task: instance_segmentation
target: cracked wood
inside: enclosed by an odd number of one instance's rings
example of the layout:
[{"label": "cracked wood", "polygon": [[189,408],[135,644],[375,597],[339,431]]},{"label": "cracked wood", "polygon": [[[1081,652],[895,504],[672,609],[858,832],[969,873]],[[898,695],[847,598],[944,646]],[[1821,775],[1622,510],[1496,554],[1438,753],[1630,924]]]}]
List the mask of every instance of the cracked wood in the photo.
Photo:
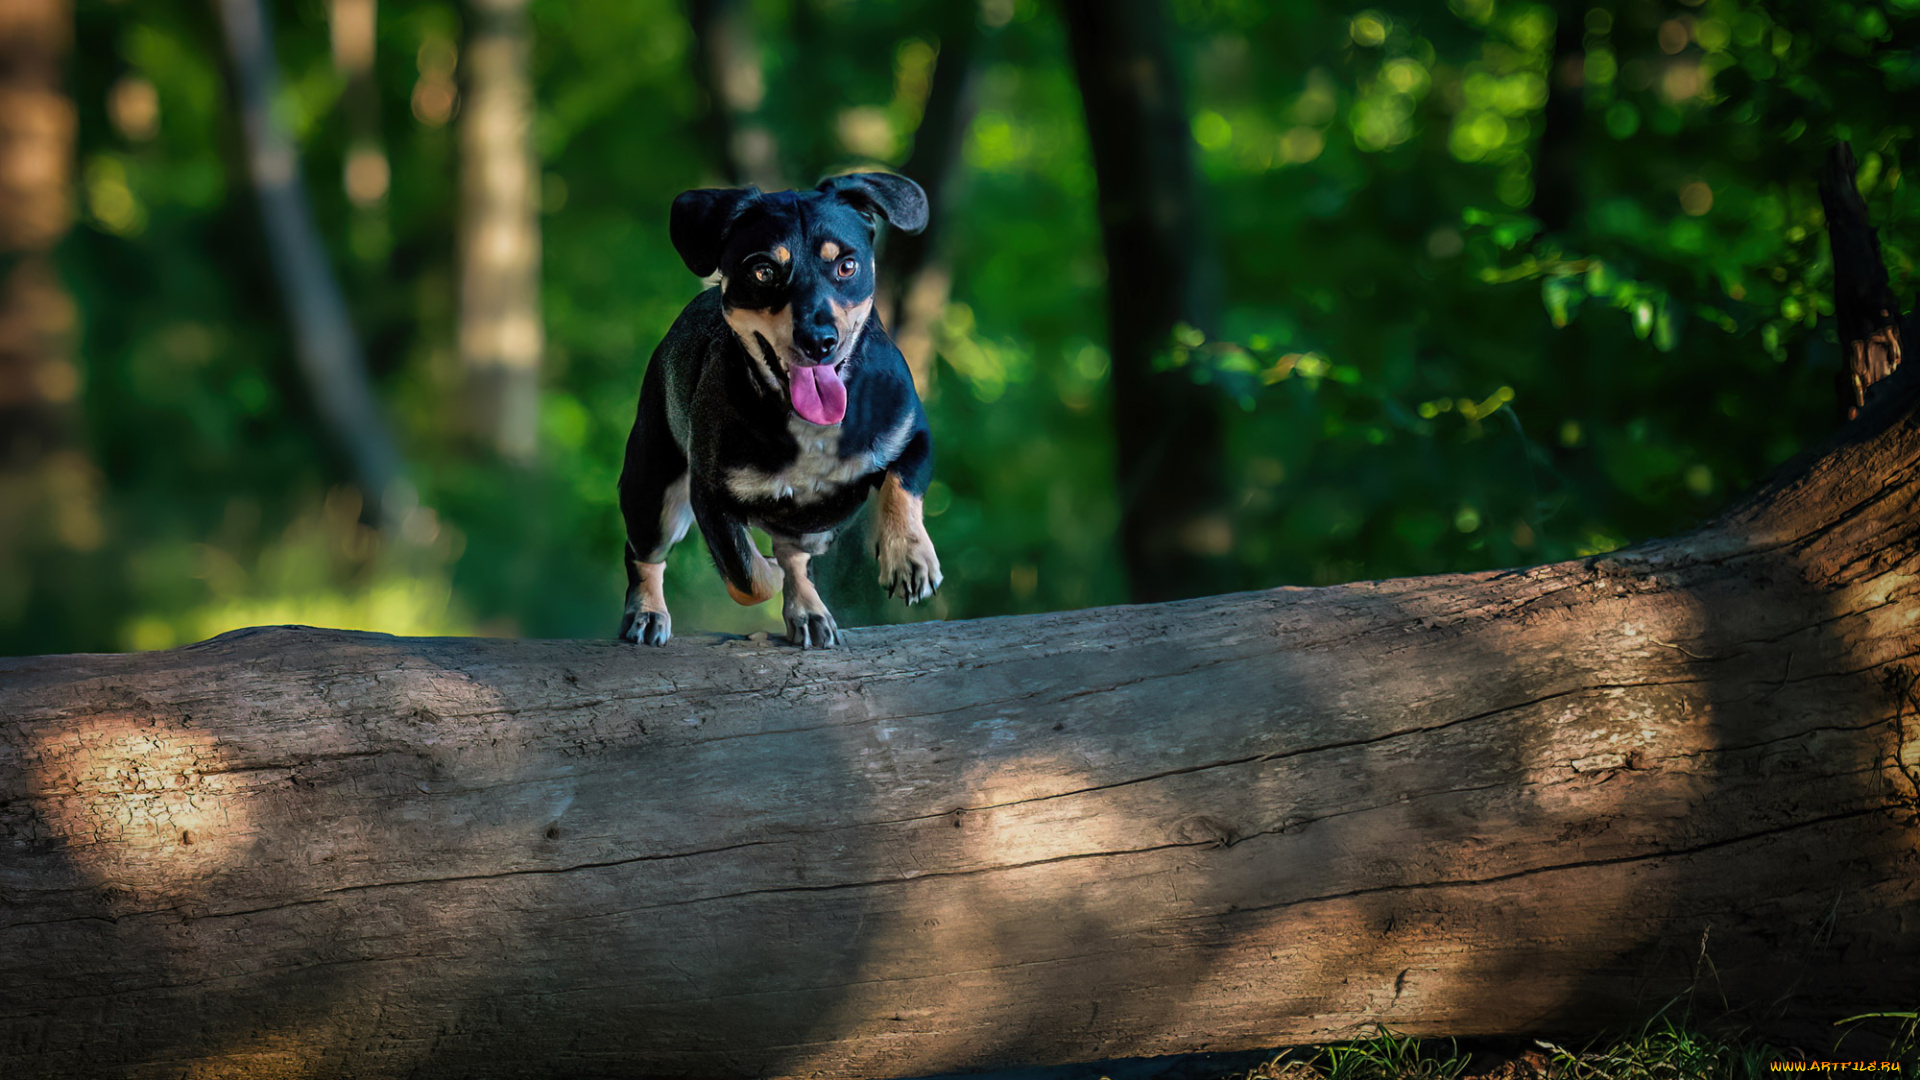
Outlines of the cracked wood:
[{"label": "cracked wood", "polygon": [[1380,1022],[1411,1033],[1566,1033],[1641,1021],[1677,996],[1787,1035],[1920,997],[1916,814],[1920,814],[1920,425],[1909,371],[1841,437],[1699,532],[1569,564],[955,624],[857,630],[842,654],[708,636],[648,651],[612,643],[414,639],[292,628],[251,629],[169,653],[0,660],[0,1075],[34,1076],[881,1076],[1338,1039]]}]

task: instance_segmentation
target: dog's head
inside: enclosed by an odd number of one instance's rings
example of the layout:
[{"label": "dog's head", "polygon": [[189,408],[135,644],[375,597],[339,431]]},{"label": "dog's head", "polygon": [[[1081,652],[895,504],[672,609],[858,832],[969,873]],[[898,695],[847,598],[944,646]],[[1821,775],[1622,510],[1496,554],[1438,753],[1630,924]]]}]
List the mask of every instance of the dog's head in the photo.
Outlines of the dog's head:
[{"label": "dog's head", "polygon": [[879,172],[832,177],[810,192],[763,193],[754,188],[693,190],[676,197],[670,219],[670,238],[689,269],[703,277],[720,272],[724,316],[768,385],[787,392],[794,412],[812,424],[838,424],[846,412],[845,365],[871,312],[875,285],[873,243],[878,218],[908,233],[918,233],[927,222],[927,199],[919,186],[905,177]]}]

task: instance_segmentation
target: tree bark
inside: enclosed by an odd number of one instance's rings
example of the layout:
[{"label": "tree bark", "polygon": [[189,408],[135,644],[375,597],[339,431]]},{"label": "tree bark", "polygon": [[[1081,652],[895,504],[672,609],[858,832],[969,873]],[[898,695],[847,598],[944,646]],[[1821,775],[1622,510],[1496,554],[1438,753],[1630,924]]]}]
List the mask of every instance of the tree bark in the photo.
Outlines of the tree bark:
[{"label": "tree bark", "polygon": [[1213,592],[1225,586],[1224,556],[1232,549],[1219,392],[1196,383],[1185,370],[1155,370],[1180,323],[1211,333],[1218,301],[1212,247],[1199,207],[1189,122],[1161,0],[1063,0],[1069,43],[1081,93],[1096,176],[1106,262],[1115,439],[1121,505],[1120,546],[1134,601],[1158,601]]},{"label": "tree bark", "polygon": [[169,653],[0,660],[0,1076],[884,1076],[1341,1039],[1380,1023],[1411,1034],[1579,1033],[1642,1021],[1678,998],[1777,1037],[1830,1039],[1835,1019],[1920,998],[1920,382],[1908,369],[1828,446],[1698,533],[1573,562],[1507,571],[1251,593],[1155,606],[856,631],[851,648],[821,655],[752,640],[684,637],[660,651],[611,643],[415,639],[293,628],[245,630]]}]

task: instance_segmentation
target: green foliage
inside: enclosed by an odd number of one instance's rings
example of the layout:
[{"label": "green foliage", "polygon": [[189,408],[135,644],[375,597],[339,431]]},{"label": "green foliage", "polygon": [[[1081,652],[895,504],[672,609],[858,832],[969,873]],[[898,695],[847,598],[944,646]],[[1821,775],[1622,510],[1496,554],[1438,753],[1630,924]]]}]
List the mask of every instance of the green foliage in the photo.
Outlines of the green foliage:
[{"label": "green foliage", "polygon": [[1453,1080],[1466,1068],[1469,1059],[1448,1041],[1443,1049],[1438,1041],[1412,1039],[1383,1029],[1373,1039],[1327,1047],[1324,1051],[1326,1080]]},{"label": "green foliage", "polygon": [[1850,1046],[1865,1046],[1874,1048],[1870,1056],[1899,1062],[1903,1077],[1920,1077],[1920,1011],[1885,1011],[1861,1014],[1837,1020],[1834,1027],[1842,1029],[1836,1040],[1836,1053]]},{"label": "green foliage", "polygon": [[1607,1046],[1577,1052],[1551,1046],[1550,1072],[1567,1080],[1753,1080],[1766,1075],[1767,1062],[1784,1060],[1779,1050],[1761,1043],[1721,1040],[1666,1020],[1650,1026],[1635,1037]]},{"label": "green foliage", "polygon": [[1312,1048],[1289,1050],[1249,1071],[1226,1080],[1456,1080],[1471,1064],[1471,1055],[1461,1051],[1455,1041],[1424,1039],[1401,1035],[1381,1027],[1373,1037]]},{"label": "green foliage", "polygon": [[[1829,265],[1814,181],[1831,140],[1852,140],[1898,296],[1912,295],[1916,241],[1908,110],[1920,74],[1915,4],[1627,0],[1551,6],[1519,0],[1383,1],[1366,10],[1310,0],[1171,0],[1220,272],[1221,324],[1168,342],[1165,362],[1218,389],[1238,504],[1228,533],[1202,538],[1246,588],[1485,568],[1572,557],[1687,528],[1832,426]],[[341,186],[348,138],[322,3],[275,4],[286,91],[278,107],[300,136],[306,182],[426,508],[384,543],[342,510],[344,470],[298,377],[246,182],[209,7],[193,0],[80,1],[71,82],[80,120],[78,223],[59,256],[81,314],[85,450],[103,479],[100,540],[45,553],[28,587],[0,592],[0,652],[166,646],[251,620],[321,621],[395,629],[596,637],[612,632],[622,583],[614,483],[646,356],[698,285],[670,250],[665,208],[680,189],[715,182],[682,7],[671,0],[534,0],[547,335],[537,466],[515,470],[481,454],[461,428],[454,343],[456,134],[439,99],[457,70],[462,10],[449,0],[381,4],[375,71],[391,187],[373,206],[354,205]],[[928,513],[949,581],[934,605],[883,609],[864,568],[828,593],[850,621],[987,615],[1122,601],[1096,186],[1057,10],[1036,0],[992,0],[980,9],[994,26],[957,182],[945,195],[954,300],[934,331],[938,358],[928,401],[939,457]],[[790,177],[906,160],[952,10],[932,0],[757,0],[767,123]],[[676,628],[747,630],[774,626],[775,611],[732,607],[691,542],[674,554]],[[131,79],[154,87],[160,112],[150,137],[117,126],[108,102]],[[1571,54],[1555,20],[1581,18]]]},{"label": "green foliage", "polygon": [[[1828,140],[1848,136],[1891,164],[1909,133],[1886,91],[1844,97],[1821,86],[1893,78],[1847,54],[1823,8],[1711,3],[1694,8],[1625,3],[1588,11],[1580,55],[1554,57],[1553,12],[1537,5],[1461,3],[1447,16],[1414,4],[1356,15],[1311,9],[1214,38],[1200,97],[1236,128],[1205,160],[1228,222],[1229,337],[1328,359],[1334,385],[1278,379],[1249,418],[1243,452],[1271,481],[1250,477],[1240,553],[1250,568],[1310,582],[1565,558],[1687,526],[1816,435],[1830,422],[1826,255],[1814,182]],[[1553,236],[1527,213],[1540,183],[1547,93],[1568,68],[1581,72],[1573,221]],[[1884,163],[1870,192],[1899,292],[1909,288],[1910,185],[1887,184]],[[1782,36],[1793,41],[1774,84],[1726,70]],[[1261,103],[1278,100],[1291,127],[1273,138]],[[1397,95],[1390,138],[1376,130],[1387,91]],[[1213,29],[1221,10],[1195,5],[1197,25]],[[1618,106],[1650,119],[1623,131]],[[1507,388],[1496,419],[1477,407]],[[1444,408],[1466,398],[1473,412]]]},{"label": "green foliage", "polygon": [[[1831,1063],[1894,1063],[1894,1069],[1878,1075],[1915,1076],[1920,1057],[1913,1012],[1882,1012],[1847,1018],[1836,1025],[1844,1027],[1867,1021],[1900,1021],[1894,1030],[1874,1032],[1881,1040],[1849,1049],[1847,1031],[1829,1048],[1786,1049],[1740,1034],[1712,1035],[1691,1023],[1660,1017],[1628,1036],[1598,1041],[1577,1050],[1536,1039],[1511,1067],[1489,1066],[1451,1040],[1419,1039],[1382,1029],[1371,1038],[1288,1050],[1256,1068],[1223,1080],[1449,1080],[1462,1076],[1540,1077],[1544,1080],[1755,1080],[1792,1073],[1775,1071],[1777,1063],[1828,1063],[1829,1068],[1807,1068],[1805,1074],[1831,1073]],[[1491,1056],[1505,1061],[1516,1057],[1510,1047]]]}]

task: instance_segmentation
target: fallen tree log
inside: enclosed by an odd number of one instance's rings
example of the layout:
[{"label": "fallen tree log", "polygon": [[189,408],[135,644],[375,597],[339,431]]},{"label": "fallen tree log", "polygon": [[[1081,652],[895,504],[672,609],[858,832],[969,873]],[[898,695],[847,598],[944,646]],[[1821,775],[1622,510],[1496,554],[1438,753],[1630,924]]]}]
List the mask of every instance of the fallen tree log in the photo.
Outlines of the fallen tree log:
[{"label": "fallen tree log", "polygon": [[1906,370],[1842,437],[1703,531],[1609,555],[1521,570],[1255,593],[1160,605],[856,631],[845,651],[803,653],[778,643],[685,636],[663,651],[599,643],[420,639],[293,628],[244,630],[169,653],[0,660],[0,1076],[45,1076],[881,1076],[1334,1039],[1379,1022],[1410,1033],[1560,1032],[1641,1020],[1679,995],[1773,1031],[1821,1029],[1846,1014],[1920,1002],[1920,743],[1920,395]]}]

